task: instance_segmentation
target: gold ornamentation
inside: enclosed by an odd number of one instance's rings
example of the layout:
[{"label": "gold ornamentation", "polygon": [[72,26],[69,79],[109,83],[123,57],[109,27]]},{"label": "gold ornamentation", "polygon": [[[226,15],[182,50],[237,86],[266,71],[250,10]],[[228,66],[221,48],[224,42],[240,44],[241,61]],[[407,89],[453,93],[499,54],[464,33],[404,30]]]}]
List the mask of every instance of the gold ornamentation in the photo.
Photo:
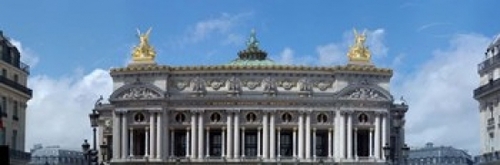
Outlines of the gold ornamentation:
[{"label": "gold ornamentation", "polygon": [[132,53],[132,58],[134,62],[153,62],[156,55],[156,53],[154,49],[154,47],[149,44],[149,35],[151,31],[151,27],[146,33],[141,33],[139,29],[137,29],[138,35],[140,41],[139,45],[135,46]]},{"label": "gold ornamentation", "polygon": [[365,62],[369,62],[371,57],[371,54],[367,46],[364,45],[366,40],[366,30],[362,32],[364,33],[359,34],[356,30],[357,29],[353,29],[354,34],[355,38],[355,42],[354,45],[351,46],[348,53],[349,61]]}]

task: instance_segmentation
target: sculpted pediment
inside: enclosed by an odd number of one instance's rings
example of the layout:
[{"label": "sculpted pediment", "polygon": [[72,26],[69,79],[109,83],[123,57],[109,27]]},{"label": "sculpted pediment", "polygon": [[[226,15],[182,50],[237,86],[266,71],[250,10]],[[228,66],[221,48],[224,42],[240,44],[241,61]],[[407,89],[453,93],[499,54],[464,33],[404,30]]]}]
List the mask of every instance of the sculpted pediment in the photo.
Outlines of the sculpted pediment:
[{"label": "sculpted pediment", "polygon": [[111,100],[143,100],[156,99],[163,98],[164,96],[163,91],[159,88],[151,84],[145,83],[138,81],[133,83],[125,85],[121,87],[114,91],[112,95],[110,97]]},{"label": "sculpted pediment", "polygon": [[382,90],[366,86],[361,86],[357,87],[353,87],[346,89],[342,90],[340,93],[340,99],[357,100],[364,100],[383,101],[388,101],[392,100],[392,98],[389,93],[384,90]]},{"label": "sculpted pediment", "polygon": [[119,94],[117,98],[120,99],[150,99],[161,98],[161,94],[157,93],[157,92],[152,90],[145,87],[134,87],[126,90],[120,94]]}]

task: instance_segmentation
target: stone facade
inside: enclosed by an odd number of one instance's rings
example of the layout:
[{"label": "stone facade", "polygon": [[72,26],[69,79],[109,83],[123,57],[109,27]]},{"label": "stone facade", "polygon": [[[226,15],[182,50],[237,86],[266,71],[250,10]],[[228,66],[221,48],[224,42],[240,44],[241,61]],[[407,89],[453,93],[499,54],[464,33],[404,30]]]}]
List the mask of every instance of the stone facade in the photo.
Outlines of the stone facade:
[{"label": "stone facade", "polygon": [[472,165],[473,163],[472,157],[466,151],[454,148],[450,146],[435,146],[431,143],[427,143],[425,147],[421,148],[414,148],[410,150],[409,155],[407,162],[408,165]]},{"label": "stone facade", "polygon": [[[109,144],[111,149],[109,157],[112,164],[171,163],[189,164],[218,162],[251,164],[276,162],[287,163],[316,163],[320,162],[354,164],[384,164],[385,160],[382,148],[386,143],[395,143],[402,144],[402,141],[390,141],[393,137],[391,124],[395,109],[408,109],[406,104],[395,104],[389,89],[392,70],[376,67],[370,63],[323,67],[279,65],[266,58],[266,53],[250,43],[248,49],[240,52],[238,59],[226,65],[206,66],[184,66],[174,67],[152,63],[131,64],[126,67],[112,69],[110,73],[114,83],[114,91],[109,98],[109,103],[97,103],[96,108],[100,114],[100,141]],[[404,128],[396,139],[404,139]]]},{"label": "stone facade", "polygon": [[[20,153],[14,155],[24,155],[25,143],[26,115],[27,101],[32,97],[32,90],[27,87],[27,80],[29,73],[29,66],[21,62],[20,59],[21,54],[15,46],[11,44],[7,37],[3,36],[2,30],[0,33],[0,68],[1,72],[0,79],[0,145],[8,145],[12,153]],[[29,159],[29,155],[25,161],[26,156],[21,156],[17,158],[11,158],[12,161],[28,163]]]},{"label": "stone facade", "polygon": [[495,161],[496,163],[500,163],[499,159],[490,159],[496,157],[490,155],[499,155],[496,153],[500,152],[500,138],[497,137],[500,135],[500,89],[500,36],[498,36],[488,47],[485,53],[485,60],[478,65],[478,72],[480,76],[480,87],[474,90],[474,97],[479,103],[480,123],[481,153],[484,157],[480,156],[476,159],[482,162],[488,162]]}]

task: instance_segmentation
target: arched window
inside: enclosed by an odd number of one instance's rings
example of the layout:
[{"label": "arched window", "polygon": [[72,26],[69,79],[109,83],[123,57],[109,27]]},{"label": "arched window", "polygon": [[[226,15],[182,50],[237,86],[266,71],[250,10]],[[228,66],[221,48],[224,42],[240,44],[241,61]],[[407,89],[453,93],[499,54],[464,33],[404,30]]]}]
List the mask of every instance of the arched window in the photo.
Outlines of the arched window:
[{"label": "arched window", "polygon": [[134,117],[134,121],[137,122],[143,122],[145,120],[145,116],[141,113],[137,113]]},{"label": "arched window", "polygon": [[368,121],[368,116],[364,113],[360,114],[358,117],[358,121],[361,123],[367,123]]},{"label": "arched window", "polygon": [[221,119],[221,115],[219,113],[215,112],[216,113],[212,113],[212,115],[210,117],[210,121],[213,122],[219,122]]},{"label": "arched window", "polygon": [[186,120],[186,116],[182,113],[177,113],[175,117],[175,121],[181,123],[185,121]]},{"label": "arched window", "polygon": [[317,117],[317,122],[320,123],[326,123],[328,120],[328,118],[326,114],[322,113],[320,114],[318,114]]},{"label": "arched window", "polygon": [[291,114],[287,112],[288,113],[284,113],[281,118],[282,118],[282,121],[285,122],[291,122],[292,120],[292,115]]},{"label": "arched window", "polygon": [[247,114],[246,117],[246,121],[248,122],[252,122],[256,121],[257,117],[255,114],[256,113],[251,112]]}]

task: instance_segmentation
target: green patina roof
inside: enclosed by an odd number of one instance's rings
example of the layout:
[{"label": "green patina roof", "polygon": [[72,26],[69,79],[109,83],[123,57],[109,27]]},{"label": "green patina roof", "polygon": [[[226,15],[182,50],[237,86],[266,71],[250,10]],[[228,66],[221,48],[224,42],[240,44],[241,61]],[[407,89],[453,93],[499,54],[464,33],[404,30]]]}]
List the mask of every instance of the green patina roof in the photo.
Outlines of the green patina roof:
[{"label": "green patina roof", "polygon": [[278,65],[275,62],[269,59],[259,60],[247,60],[239,59],[240,58],[236,59],[225,65],[229,65],[246,66],[259,66],[274,65]]}]

